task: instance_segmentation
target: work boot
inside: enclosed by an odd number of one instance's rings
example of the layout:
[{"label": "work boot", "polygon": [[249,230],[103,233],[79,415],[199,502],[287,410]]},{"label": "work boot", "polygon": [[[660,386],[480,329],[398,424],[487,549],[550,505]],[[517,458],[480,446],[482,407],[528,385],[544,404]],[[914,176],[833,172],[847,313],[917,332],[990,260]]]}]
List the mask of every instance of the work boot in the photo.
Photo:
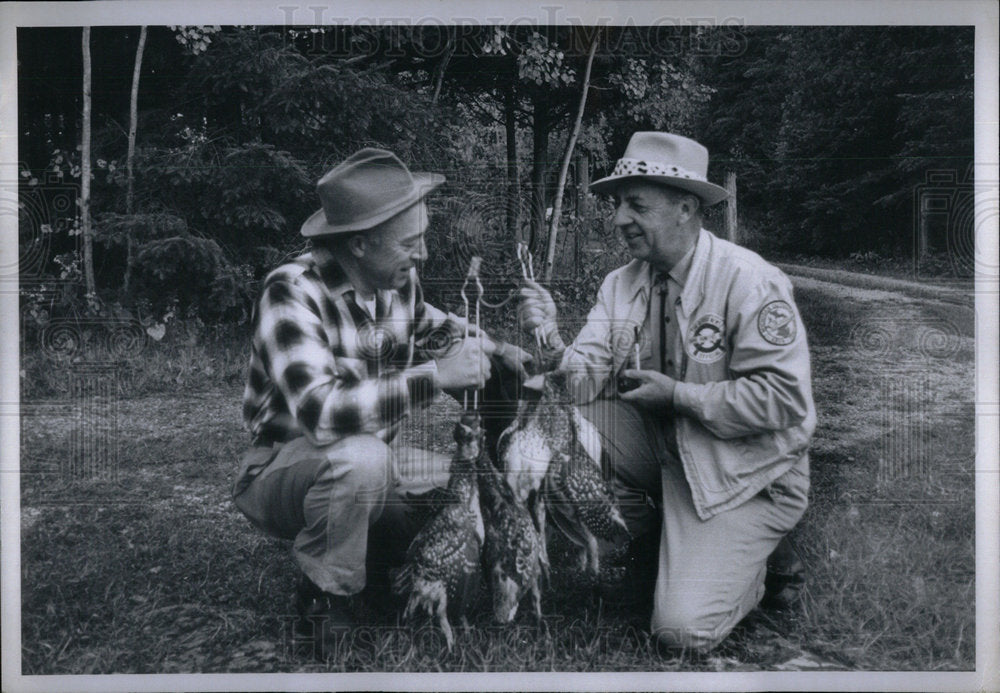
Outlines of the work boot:
[{"label": "work boot", "polygon": [[320,660],[324,660],[336,652],[339,647],[350,646],[345,642],[357,624],[353,599],[349,596],[333,594],[322,590],[304,575],[296,589],[295,606],[298,617],[295,628],[296,640],[303,645],[311,646],[314,656]]},{"label": "work boot", "polygon": [[779,543],[768,559],[765,581],[765,593],[761,603],[762,608],[776,611],[789,610],[795,606],[801,596],[801,592],[805,582],[805,567],[790,538],[787,534]]}]

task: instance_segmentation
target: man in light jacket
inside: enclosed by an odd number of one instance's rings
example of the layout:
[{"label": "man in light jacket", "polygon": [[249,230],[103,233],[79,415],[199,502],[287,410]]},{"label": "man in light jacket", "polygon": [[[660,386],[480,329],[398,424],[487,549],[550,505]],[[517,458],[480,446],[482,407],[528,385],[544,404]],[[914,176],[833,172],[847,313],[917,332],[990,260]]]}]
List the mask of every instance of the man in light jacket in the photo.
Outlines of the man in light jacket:
[{"label": "man in light jacket", "polygon": [[807,449],[816,423],[806,337],[787,276],[754,253],[718,238],[702,228],[702,209],[725,199],[726,190],[707,181],[708,150],[693,140],[669,133],[637,132],[611,174],[591,185],[592,191],[614,195],[614,226],[622,235],[634,260],[606,276],[584,327],[567,348],[559,334],[554,303],[545,289],[532,281],[521,291],[520,324],[525,331],[540,329],[551,348],[563,350],[560,368],[570,373],[573,390],[584,414],[600,430],[623,511],[638,548],[657,554],[651,626],[660,644],[706,651],[719,643],[764,597],[769,557],[806,510],[809,481]]}]

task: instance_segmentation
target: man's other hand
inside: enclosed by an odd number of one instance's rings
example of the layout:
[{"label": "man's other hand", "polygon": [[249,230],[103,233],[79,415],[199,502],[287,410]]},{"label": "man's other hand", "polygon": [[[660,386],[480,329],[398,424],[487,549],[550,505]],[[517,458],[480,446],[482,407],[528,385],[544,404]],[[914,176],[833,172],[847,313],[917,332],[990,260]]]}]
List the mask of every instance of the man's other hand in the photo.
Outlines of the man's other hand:
[{"label": "man's other hand", "polygon": [[630,369],[624,371],[623,375],[639,382],[639,386],[620,395],[621,399],[649,408],[672,408],[674,390],[677,381],[657,371],[651,370],[640,370]]},{"label": "man's other hand", "polygon": [[512,344],[503,342],[498,344],[495,352],[495,356],[500,362],[504,366],[524,378],[528,378],[528,373],[525,365],[533,360],[533,355],[526,351]]},{"label": "man's other hand", "polygon": [[436,383],[441,390],[458,390],[483,387],[491,372],[489,356],[495,352],[497,347],[491,340],[471,337],[460,341],[456,347],[436,361],[437,368]]},{"label": "man's other hand", "polygon": [[529,334],[540,328],[542,335],[546,338],[550,345],[556,343],[558,335],[556,306],[549,292],[536,282],[529,280],[524,280],[524,285],[519,291],[520,303],[518,310],[518,318],[520,329]]}]

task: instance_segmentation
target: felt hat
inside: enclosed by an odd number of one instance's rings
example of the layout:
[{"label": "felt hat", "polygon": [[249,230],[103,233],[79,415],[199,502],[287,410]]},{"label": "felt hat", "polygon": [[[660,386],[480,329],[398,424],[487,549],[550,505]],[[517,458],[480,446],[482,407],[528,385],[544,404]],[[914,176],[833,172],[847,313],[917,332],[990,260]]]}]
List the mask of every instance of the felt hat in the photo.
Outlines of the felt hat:
[{"label": "felt hat", "polygon": [[656,132],[635,132],[631,138],[623,156],[617,163],[611,174],[592,183],[589,190],[596,193],[611,193],[622,181],[643,179],[681,189],[697,195],[707,207],[728,198],[727,189],[707,181],[708,150],[696,141],[676,134]]},{"label": "felt hat", "polygon": [[390,151],[365,147],[326,173],[316,185],[322,207],[309,217],[301,227],[301,234],[307,238],[369,229],[408,209],[445,181],[444,176],[432,173],[412,172]]}]

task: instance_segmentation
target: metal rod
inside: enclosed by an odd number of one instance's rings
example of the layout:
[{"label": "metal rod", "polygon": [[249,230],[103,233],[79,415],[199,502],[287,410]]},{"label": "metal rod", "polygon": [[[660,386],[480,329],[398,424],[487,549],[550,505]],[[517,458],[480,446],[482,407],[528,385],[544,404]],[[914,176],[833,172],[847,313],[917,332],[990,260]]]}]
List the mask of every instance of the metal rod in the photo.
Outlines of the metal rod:
[{"label": "metal rod", "polygon": [[[517,256],[521,266],[523,279],[535,282],[535,277],[533,267],[533,257],[527,245],[519,240],[516,247]],[[536,327],[533,331],[540,358],[544,343],[546,346],[548,341],[543,339],[542,331],[540,327]]]},{"label": "metal rod", "polygon": [[[480,307],[482,296],[484,291],[483,286],[480,280],[477,266],[477,271],[474,278],[477,291],[475,306],[475,323],[477,338],[482,342],[481,320]],[[476,388],[473,393],[473,409],[478,411],[478,398],[479,388]],[[479,368],[480,379],[482,379],[483,372],[483,357],[480,349]]]},{"label": "metal rod", "polygon": [[[463,349],[469,336],[469,301],[465,291],[468,283],[468,275],[460,290],[460,294],[463,302],[465,319]],[[468,411],[468,393],[467,389],[463,389],[463,411]]]},{"label": "metal rod", "polygon": [[[468,271],[460,291],[460,294],[463,301],[465,313],[465,322],[464,337],[467,341],[469,337],[470,320],[471,316],[469,308],[469,300],[466,292],[466,288],[472,279],[478,288],[482,288],[478,278],[481,261],[481,257],[474,255],[471,259]],[[476,323],[477,339],[481,339],[479,323],[479,299],[482,292],[480,290],[476,300]],[[468,410],[468,392],[467,389],[463,391],[463,410]],[[473,392],[473,408],[476,409],[478,405],[478,387]],[[479,366],[481,374],[482,367],[480,354],[480,362]]]},{"label": "metal rod", "polygon": [[[415,309],[416,293],[417,273],[415,267],[411,267],[409,271],[410,286],[409,305],[409,309],[408,316],[411,321],[415,320]],[[415,349],[415,333],[411,325],[408,341],[408,348],[406,369],[412,368]]]}]

